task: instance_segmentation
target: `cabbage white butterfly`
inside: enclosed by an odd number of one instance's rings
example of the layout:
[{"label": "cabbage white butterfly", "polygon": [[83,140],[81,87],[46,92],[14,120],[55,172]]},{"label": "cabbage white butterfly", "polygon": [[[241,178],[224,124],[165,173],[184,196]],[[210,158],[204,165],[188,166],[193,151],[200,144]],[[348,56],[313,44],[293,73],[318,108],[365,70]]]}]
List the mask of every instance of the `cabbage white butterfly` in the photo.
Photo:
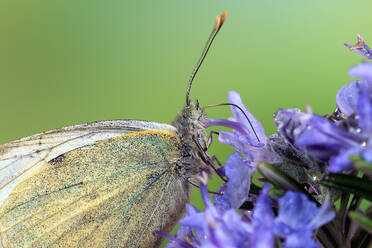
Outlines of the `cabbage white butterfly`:
[{"label": "cabbage white butterfly", "polygon": [[169,232],[184,212],[186,204],[189,200],[189,183],[204,170],[208,171],[212,161],[206,152],[210,143],[206,136],[207,118],[198,103],[190,103],[189,96],[192,81],[226,17],[226,11],[221,16],[217,17],[216,23],[189,81],[186,97],[186,105],[176,117],[171,125],[145,121],[131,120],[102,121],[66,127],[41,133],[5,144],[0,146],[0,239],[3,247],[158,247],[162,241],[162,236],[155,236],[151,233],[156,230]]}]

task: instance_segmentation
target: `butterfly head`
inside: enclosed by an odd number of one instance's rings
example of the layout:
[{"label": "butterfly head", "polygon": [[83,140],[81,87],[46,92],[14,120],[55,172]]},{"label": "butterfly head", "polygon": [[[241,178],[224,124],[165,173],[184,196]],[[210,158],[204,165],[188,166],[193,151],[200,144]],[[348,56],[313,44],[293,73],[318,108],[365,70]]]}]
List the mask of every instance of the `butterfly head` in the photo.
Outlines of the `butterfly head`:
[{"label": "butterfly head", "polygon": [[200,107],[198,102],[194,103],[190,103],[184,107],[176,117],[172,124],[177,128],[179,136],[182,141],[189,141],[196,142],[199,147],[200,148],[205,151],[207,150],[207,139],[205,129],[208,125],[207,118],[203,109]]},{"label": "butterfly head", "polygon": [[172,124],[172,125],[176,127],[178,136],[183,147],[182,147],[184,154],[184,158],[182,162],[184,172],[182,174],[189,178],[192,178],[199,175],[201,170],[209,171],[209,167],[210,159],[206,152],[208,148],[208,140],[205,129],[207,126],[207,118],[205,114],[203,109],[200,107],[198,102],[194,103],[190,103],[184,107],[176,117]]}]

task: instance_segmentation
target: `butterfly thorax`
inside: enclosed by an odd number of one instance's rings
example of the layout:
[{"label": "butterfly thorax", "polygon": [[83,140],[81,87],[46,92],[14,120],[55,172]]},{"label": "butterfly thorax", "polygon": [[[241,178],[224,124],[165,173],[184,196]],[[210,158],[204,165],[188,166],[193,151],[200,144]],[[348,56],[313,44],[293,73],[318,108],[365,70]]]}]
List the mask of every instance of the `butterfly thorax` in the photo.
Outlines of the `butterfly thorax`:
[{"label": "butterfly thorax", "polygon": [[208,162],[210,159],[206,152],[208,148],[208,141],[205,130],[208,124],[206,116],[202,108],[200,108],[198,104],[189,103],[191,104],[185,106],[176,117],[172,124],[177,130],[177,134],[183,147],[182,148],[184,153],[183,158],[179,163],[178,169],[181,176],[192,179],[196,176],[200,175],[201,170],[209,171]]}]

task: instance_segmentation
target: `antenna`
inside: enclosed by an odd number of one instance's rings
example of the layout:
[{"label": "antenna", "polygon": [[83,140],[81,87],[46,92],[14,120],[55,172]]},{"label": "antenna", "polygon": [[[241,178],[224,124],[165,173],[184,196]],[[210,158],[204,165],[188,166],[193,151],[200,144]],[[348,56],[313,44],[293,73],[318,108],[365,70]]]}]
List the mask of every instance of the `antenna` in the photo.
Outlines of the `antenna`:
[{"label": "antenna", "polygon": [[222,26],[225,20],[227,15],[227,11],[223,11],[221,15],[216,17],[216,21],[211,33],[206,43],[202,53],[193,70],[189,79],[188,84],[186,95],[186,105],[190,104],[189,96],[193,80],[200,67],[206,56],[212,43]]}]

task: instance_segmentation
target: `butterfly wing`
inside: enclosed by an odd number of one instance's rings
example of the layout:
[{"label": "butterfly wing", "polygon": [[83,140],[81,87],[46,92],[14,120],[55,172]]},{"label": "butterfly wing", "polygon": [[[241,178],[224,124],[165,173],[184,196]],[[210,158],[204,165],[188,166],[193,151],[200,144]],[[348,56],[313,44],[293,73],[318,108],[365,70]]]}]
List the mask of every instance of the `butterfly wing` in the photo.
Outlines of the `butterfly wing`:
[{"label": "butterfly wing", "polygon": [[112,121],[104,121],[89,123],[66,127],[59,129],[52,130],[38,134],[5,144],[0,146],[0,207],[15,186],[44,163],[60,155],[72,150],[97,141],[133,132],[148,130],[168,130],[174,132],[175,128],[169,125],[146,121],[130,120],[116,120]]},{"label": "butterfly wing", "polygon": [[188,187],[186,181],[176,173],[175,164],[182,156],[181,146],[175,133],[164,130],[158,130],[135,132],[116,137],[100,140],[73,150],[56,157],[48,162],[44,161],[42,165],[16,186],[0,208],[0,231],[4,247],[157,247],[161,242],[161,237],[150,234],[155,230],[169,231],[183,212],[185,204],[188,200]]}]

